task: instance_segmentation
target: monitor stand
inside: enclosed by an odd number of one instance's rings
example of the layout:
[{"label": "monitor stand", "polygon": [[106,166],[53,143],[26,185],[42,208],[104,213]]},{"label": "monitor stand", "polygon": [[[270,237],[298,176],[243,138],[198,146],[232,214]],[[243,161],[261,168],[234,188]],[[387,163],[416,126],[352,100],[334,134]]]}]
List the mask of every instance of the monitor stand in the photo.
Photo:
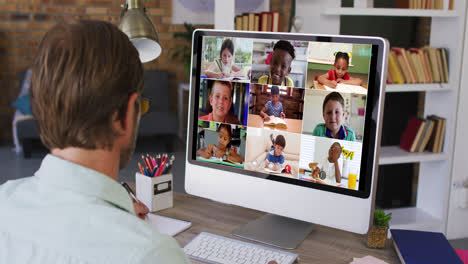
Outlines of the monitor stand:
[{"label": "monitor stand", "polygon": [[300,244],[313,229],[313,224],[306,222],[281,216],[269,214],[265,214],[265,215],[234,230],[232,234],[239,237],[286,249],[294,249]]}]

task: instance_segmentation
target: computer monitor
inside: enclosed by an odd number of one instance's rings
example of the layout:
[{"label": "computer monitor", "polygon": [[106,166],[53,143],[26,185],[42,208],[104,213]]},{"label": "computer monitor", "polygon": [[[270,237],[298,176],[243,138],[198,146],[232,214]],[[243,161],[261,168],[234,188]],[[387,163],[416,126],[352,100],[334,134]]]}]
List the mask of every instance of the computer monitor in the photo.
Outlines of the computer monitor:
[{"label": "computer monitor", "polygon": [[367,232],[373,211],[373,201],[376,184],[380,135],[387,67],[388,41],[375,37],[205,30],[196,30],[193,35],[185,182],[185,189],[189,194],[270,213],[266,218],[241,228],[236,233],[241,236],[261,236],[252,239],[287,248],[292,246],[274,241],[298,232],[299,241],[310,232],[309,222],[362,234]]}]

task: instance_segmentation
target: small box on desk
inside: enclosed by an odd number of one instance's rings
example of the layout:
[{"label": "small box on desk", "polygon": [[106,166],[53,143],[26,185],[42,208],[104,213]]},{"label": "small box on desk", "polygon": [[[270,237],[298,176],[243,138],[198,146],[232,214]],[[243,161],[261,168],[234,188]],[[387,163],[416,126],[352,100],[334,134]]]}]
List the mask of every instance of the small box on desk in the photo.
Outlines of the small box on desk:
[{"label": "small box on desk", "polygon": [[136,195],[138,199],[142,202],[149,208],[150,212],[154,212],[173,207],[173,175],[170,173],[155,177],[149,177],[137,172],[136,175]]}]

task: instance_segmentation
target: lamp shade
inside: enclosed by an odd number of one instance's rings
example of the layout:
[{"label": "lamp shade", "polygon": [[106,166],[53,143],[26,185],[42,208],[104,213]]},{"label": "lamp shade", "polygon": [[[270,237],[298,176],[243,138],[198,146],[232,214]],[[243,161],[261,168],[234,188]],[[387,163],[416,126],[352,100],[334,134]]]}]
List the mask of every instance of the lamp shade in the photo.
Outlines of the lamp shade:
[{"label": "lamp shade", "polygon": [[130,4],[128,8],[125,8],[124,13],[121,17],[119,27],[129,38],[138,51],[141,62],[144,63],[156,59],[161,53],[162,48],[159,43],[159,38],[157,33],[153,24],[146,14],[143,6]]}]

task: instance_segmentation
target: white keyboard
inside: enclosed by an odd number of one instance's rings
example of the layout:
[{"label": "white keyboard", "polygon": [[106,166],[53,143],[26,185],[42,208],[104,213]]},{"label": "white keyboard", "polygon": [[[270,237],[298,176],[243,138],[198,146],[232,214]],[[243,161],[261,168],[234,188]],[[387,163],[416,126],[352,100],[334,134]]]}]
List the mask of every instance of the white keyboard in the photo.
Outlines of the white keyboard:
[{"label": "white keyboard", "polygon": [[192,259],[208,263],[217,264],[243,264],[258,263],[265,264],[274,259],[278,264],[292,264],[297,259],[298,255],[291,253],[242,241],[204,232],[201,232],[184,247],[184,252]]}]

